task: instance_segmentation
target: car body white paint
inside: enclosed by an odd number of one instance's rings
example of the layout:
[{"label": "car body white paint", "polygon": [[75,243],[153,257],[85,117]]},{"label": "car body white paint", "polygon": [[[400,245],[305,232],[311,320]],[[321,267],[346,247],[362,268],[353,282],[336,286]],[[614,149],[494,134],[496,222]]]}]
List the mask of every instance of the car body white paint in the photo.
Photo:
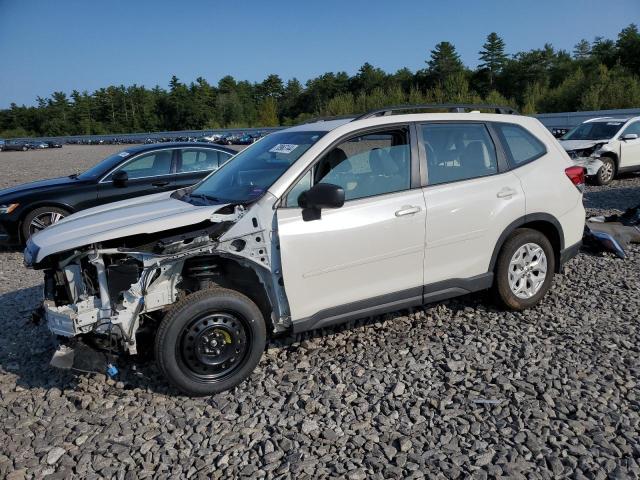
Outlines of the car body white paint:
[{"label": "car body white paint", "polygon": [[[572,164],[567,154],[551,134],[535,119],[523,116],[473,113],[386,115],[353,121],[343,120],[305,124],[291,130],[328,131],[275,181],[261,199],[251,205],[219,239],[221,243],[253,235],[253,243],[240,255],[275,275],[282,273],[291,322],[300,321],[324,310],[452,279],[469,279],[487,272],[500,237],[512,223],[529,215],[544,214],[554,217],[562,226],[564,246],[572,246],[581,240],[585,216],[581,194],[566,177],[565,169]],[[456,121],[501,122],[520,125],[544,143],[547,153],[537,160],[500,174],[442,185],[419,187],[404,191],[349,201],[341,208],[323,210],[321,220],[303,221],[301,207],[282,207],[281,202],[290,187],[339,139],[368,128],[431,121],[441,122]],[[73,215],[33,236],[29,242],[38,248],[36,263],[53,254],[130,235],[158,232],[217,219],[216,212],[222,205],[199,207],[171,198],[171,193],[162,193],[94,208]],[[234,255],[227,248],[225,255]]]}]

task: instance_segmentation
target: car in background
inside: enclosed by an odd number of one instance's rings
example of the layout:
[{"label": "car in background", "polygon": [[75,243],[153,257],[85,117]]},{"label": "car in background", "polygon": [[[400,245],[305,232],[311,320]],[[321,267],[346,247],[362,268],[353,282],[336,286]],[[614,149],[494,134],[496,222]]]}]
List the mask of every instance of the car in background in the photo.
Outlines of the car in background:
[{"label": "car in background", "polygon": [[0,150],[1,152],[4,148],[5,142],[3,139],[0,139]]},{"label": "car in background", "polygon": [[239,145],[250,145],[254,143],[260,138],[253,134],[244,134],[236,140],[235,140],[234,144]]},{"label": "car in background", "polygon": [[132,147],[108,157],[83,173],[35,182],[0,190],[0,242],[13,245],[24,243],[31,235],[73,213],[87,208],[140,196],[183,188],[197,183],[229,160],[236,152],[230,149],[210,144],[189,143],[157,144]]},{"label": "car in background", "polygon": [[25,141],[19,140],[6,140],[2,151],[28,151],[31,147],[29,143]]},{"label": "car in background", "polygon": [[235,142],[243,135],[239,133],[229,133],[221,136],[216,142],[217,143],[223,145],[230,145],[235,144]]},{"label": "car in background", "polygon": [[640,116],[623,118],[605,117],[590,119],[581,124],[560,138],[560,143],[577,165],[585,167],[588,175],[599,185],[607,185],[620,173],[640,170]]},{"label": "car in background", "polygon": [[47,144],[48,148],[62,148],[62,144],[56,141],[48,140],[50,141],[48,141],[43,142]]},{"label": "car in background", "polygon": [[34,149],[44,149],[49,148],[49,146],[46,142],[38,140],[34,140],[36,141],[31,141],[27,142],[29,146],[29,148]]}]

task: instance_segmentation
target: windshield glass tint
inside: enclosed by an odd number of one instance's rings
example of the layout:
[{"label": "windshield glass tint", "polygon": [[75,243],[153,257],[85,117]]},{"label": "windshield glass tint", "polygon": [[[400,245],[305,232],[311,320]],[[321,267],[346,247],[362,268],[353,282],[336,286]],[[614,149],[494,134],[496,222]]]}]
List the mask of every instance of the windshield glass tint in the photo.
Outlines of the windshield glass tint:
[{"label": "windshield glass tint", "polygon": [[212,174],[196,187],[190,197],[205,196],[223,203],[245,203],[256,199],[260,196],[306,151],[327,132],[315,132],[303,131],[301,132],[287,132],[273,133],[239,153],[221,168]]},{"label": "windshield glass tint", "polygon": [[110,170],[116,166],[126,158],[128,158],[131,154],[127,152],[121,152],[110,156],[106,158],[97,164],[93,167],[82,173],[78,177],[79,179],[86,180],[95,179],[106,173]]},{"label": "windshield glass tint", "polygon": [[624,123],[623,121],[612,121],[608,122],[601,122],[583,123],[565,135],[561,140],[593,140],[610,139],[618,132]]}]

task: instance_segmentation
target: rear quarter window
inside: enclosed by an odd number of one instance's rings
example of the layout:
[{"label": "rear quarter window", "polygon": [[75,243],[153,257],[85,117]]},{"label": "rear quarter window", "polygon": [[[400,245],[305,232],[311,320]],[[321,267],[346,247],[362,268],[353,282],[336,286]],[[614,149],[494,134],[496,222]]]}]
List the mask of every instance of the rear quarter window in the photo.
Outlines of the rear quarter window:
[{"label": "rear quarter window", "polygon": [[512,124],[494,124],[495,128],[499,131],[502,140],[507,151],[506,152],[513,167],[517,167],[535,160],[544,155],[547,151],[543,143],[521,126]]}]

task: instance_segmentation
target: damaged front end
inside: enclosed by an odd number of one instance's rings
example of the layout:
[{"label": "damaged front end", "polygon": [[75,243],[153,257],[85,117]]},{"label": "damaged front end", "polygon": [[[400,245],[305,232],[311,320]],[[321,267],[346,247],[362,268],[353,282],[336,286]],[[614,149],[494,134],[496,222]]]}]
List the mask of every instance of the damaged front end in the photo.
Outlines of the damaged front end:
[{"label": "damaged front end", "polygon": [[586,147],[578,148],[573,148],[566,146],[567,150],[567,153],[576,166],[584,167],[586,171],[586,175],[591,176],[596,176],[603,164],[602,158],[607,155],[607,152],[610,152],[606,143],[601,142],[599,143],[594,143]]},{"label": "damaged front end", "polygon": [[103,241],[48,256],[37,263],[37,246],[30,241],[25,252],[25,263],[30,267],[44,270],[44,298],[41,311],[50,331],[68,348],[79,342],[104,351],[134,355],[141,352],[141,338],[151,338],[168,309],[187,294],[214,286],[232,287],[246,294],[261,308],[271,323],[274,332],[286,331],[290,326],[287,303],[281,283],[278,255],[272,257],[272,251],[277,251],[277,235],[272,235],[257,215],[247,215],[248,211],[243,205],[227,205],[214,212],[208,220],[192,225],[150,233],[142,233]]}]

